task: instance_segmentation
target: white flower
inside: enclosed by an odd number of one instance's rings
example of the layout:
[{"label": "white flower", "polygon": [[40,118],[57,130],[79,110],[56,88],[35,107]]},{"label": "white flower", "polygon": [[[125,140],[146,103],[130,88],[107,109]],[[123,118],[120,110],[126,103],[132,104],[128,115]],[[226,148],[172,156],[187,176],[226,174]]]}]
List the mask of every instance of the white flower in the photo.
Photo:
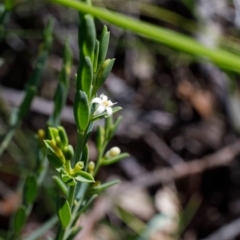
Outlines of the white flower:
[{"label": "white flower", "polygon": [[111,116],[113,111],[112,110],[112,106],[117,103],[112,103],[112,101],[107,99],[109,98],[106,95],[102,94],[101,93],[100,97],[93,98],[91,102],[91,104],[96,103],[98,104],[96,108],[96,111],[94,112],[94,116],[98,115],[104,112],[105,111],[107,112],[106,117],[110,117]]}]

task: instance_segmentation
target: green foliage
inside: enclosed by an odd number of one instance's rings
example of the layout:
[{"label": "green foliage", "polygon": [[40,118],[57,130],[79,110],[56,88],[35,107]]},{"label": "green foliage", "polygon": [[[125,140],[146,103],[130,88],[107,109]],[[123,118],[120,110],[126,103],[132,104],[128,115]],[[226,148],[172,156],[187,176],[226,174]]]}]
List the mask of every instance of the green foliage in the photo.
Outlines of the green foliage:
[{"label": "green foliage", "polygon": [[58,217],[60,221],[61,225],[63,229],[66,229],[69,224],[70,224],[71,218],[71,211],[68,201],[64,198],[59,198],[57,201],[57,211]]},{"label": "green foliage", "polygon": [[76,121],[76,125],[77,125],[79,131],[82,132],[86,130],[89,122],[90,113],[90,109],[87,95],[86,93],[80,90],[76,92],[76,93],[74,101],[74,107],[73,105],[74,111],[74,116]]},{"label": "green foliage", "polygon": [[26,203],[26,205],[32,204],[36,198],[38,193],[38,186],[36,177],[32,174],[28,174],[25,181],[23,193],[24,195],[24,199]]},{"label": "green foliage", "polygon": [[16,212],[15,215],[13,225],[14,229],[14,233],[16,234],[20,234],[20,232],[22,229],[25,223],[26,219],[26,208],[24,206],[20,206]]},{"label": "green foliage", "polygon": [[[78,68],[76,83],[76,90],[73,107],[73,111],[76,125],[77,141],[77,146],[75,150],[69,143],[68,134],[61,125],[61,114],[66,102],[71,74],[72,60],[72,52],[67,41],[65,42],[63,54],[63,61],[58,80],[58,85],[53,99],[54,107],[52,112],[44,129],[40,129],[36,136],[36,155],[37,160],[33,171],[28,170],[27,176],[25,180],[21,185],[23,190],[23,197],[22,204],[17,210],[13,220],[13,227],[9,239],[21,238],[21,232],[33,207],[41,186],[46,178],[49,163],[56,173],[52,178],[57,190],[57,196],[53,196],[56,200],[56,215],[51,218],[36,231],[29,235],[26,239],[31,240],[37,239],[57,223],[59,228],[55,240],[69,240],[74,238],[81,228],[76,226],[76,222],[80,215],[89,208],[92,203],[99,193],[111,186],[119,182],[115,181],[104,184],[96,184],[95,178],[100,166],[109,164],[120,160],[128,154],[118,154],[116,159],[104,157],[105,151],[109,141],[120,122],[119,117],[115,124],[111,115],[122,109],[120,106],[112,108],[112,102],[106,97],[101,99],[96,97],[97,92],[106,80],[112,69],[115,59],[105,59],[107,54],[110,34],[106,27],[104,27],[99,41],[96,38],[96,31],[93,16],[90,14],[80,14],[79,45],[79,56],[80,62]],[[10,126],[10,130],[5,139],[0,147],[0,155],[5,150],[14,135],[15,131],[29,111],[33,100],[37,92],[52,43],[53,22],[51,19],[43,31],[43,42],[39,48],[39,52],[32,75],[26,85],[24,98],[18,109],[12,114]],[[93,129],[94,125],[99,119],[105,119],[105,126],[99,134],[100,140],[97,140],[98,156],[96,164],[93,162],[89,162],[89,156],[88,139]],[[90,6],[92,2],[84,1]],[[7,5],[9,11],[13,6]],[[103,111],[95,111],[101,107]]]},{"label": "green foliage", "polygon": [[198,42],[192,38],[158,26],[123,15],[112,11],[97,7],[93,7],[77,1],[71,0],[51,0],[52,2],[60,4],[64,6],[72,8],[83,13],[88,13],[108,22],[123,29],[129,30],[135,33],[157,42],[180,51],[197,56],[198,56],[200,60],[208,60],[221,67],[231,71],[240,72],[240,59],[237,55],[227,51],[219,49],[208,48]]}]

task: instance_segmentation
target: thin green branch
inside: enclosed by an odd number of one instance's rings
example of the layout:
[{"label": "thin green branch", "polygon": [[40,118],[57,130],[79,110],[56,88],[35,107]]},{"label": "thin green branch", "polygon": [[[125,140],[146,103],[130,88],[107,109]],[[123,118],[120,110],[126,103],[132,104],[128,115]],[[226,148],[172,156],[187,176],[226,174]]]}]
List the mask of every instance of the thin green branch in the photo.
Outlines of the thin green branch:
[{"label": "thin green branch", "polygon": [[191,38],[192,37],[185,36],[179,33],[142,21],[111,11],[102,8],[89,6],[89,5],[76,1],[72,0],[51,0],[51,2],[57,3],[64,6],[69,7],[84,13],[88,13],[94,16],[104,20],[119,27],[133,32],[177,50],[200,57],[202,59],[210,61],[218,65],[223,68],[237,72],[240,72],[240,59],[237,55],[227,51],[220,49],[208,48]]}]

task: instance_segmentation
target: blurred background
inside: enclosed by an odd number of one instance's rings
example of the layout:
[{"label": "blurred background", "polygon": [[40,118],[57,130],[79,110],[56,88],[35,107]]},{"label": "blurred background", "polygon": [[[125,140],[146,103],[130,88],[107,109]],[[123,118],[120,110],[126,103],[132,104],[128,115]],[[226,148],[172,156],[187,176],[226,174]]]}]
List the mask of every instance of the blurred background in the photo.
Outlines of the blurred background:
[{"label": "blurred background", "polygon": [[[98,175],[98,179],[103,182],[112,179],[121,179],[121,184],[112,188],[95,201],[90,211],[80,219],[83,229],[76,239],[97,240],[146,240],[172,240],[176,239],[191,240],[201,239],[216,240],[240,239],[240,138],[240,101],[239,74],[229,70],[225,71],[208,62],[204,58],[200,59],[139,36],[96,19],[98,37],[104,23],[110,28],[111,36],[108,57],[116,59],[113,71],[100,92],[107,94],[112,101],[123,107],[121,113],[123,120],[117,133],[110,146],[119,146],[123,152],[130,152],[130,157],[115,165],[102,168]],[[39,128],[43,128],[52,109],[52,102],[62,61],[63,42],[68,38],[74,57],[70,90],[62,118],[62,124],[68,132],[71,144],[76,145],[76,129],[72,112],[78,57],[78,12],[42,1],[18,0],[6,24],[6,36],[0,41],[0,140],[4,137],[8,129],[9,114],[21,101],[25,84],[31,73],[42,38],[42,31],[50,16],[54,19],[54,41],[36,98],[29,113],[16,133],[10,145],[1,157],[0,176],[0,236],[4,236],[9,226],[10,217],[20,203],[19,183],[26,172],[33,168],[34,150],[34,136]],[[129,16],[184,34],[211,48],[221,48],[239,55],[240,51],[240,0],[121,0],[94,0],[93,5],[117,11]],[[26,234],[36,229],[54,213],[54,187],[50,172],[45,181],[24,232]],[[96,160],[95,133],[89,142],[91,160]],[[54,236],[53,229],[46,236]]]}]

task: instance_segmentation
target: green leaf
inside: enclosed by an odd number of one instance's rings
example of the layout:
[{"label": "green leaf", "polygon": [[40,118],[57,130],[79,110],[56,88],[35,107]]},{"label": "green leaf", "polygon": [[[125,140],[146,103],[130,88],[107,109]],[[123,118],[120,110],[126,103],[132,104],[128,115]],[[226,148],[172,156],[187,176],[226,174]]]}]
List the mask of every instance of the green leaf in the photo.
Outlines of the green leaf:
[{"label": "green leaf", "polygon": [[94,54],[94,65],[93,63],[94,67],[93,66],[94,70],[94,72],[95,74],[98,68],[98,63],[99,49],[99,42],[100,41],[96,40]]},{"label": "green leaf", "polygon": [[76,183],[75,179],[67,174],[65,175],[60,176],[62,177],[63,182],[70,186],[75,186],[76,184]]},{"label": "green leaf", "polygon": [[55,168],[59,168],[63,166],[64,162],[58,157],[54,154],[50,153],[48,155],[47,153],[47,158],[51,165]]},{"label": "green leaf", "polygon": [[67,145],[69,146],[65,146],[63,150],[63,154],[64,154],[66,160],[71,161],[74,155],[74,150],[72,145]]},{"label": "green leaf", "polygon": [[19,108],[18,113],[18,119],[21,120],[25,117],[27,113],[30,109],[32,101],[36,93],[36,87],[34,86],[29,86],[26,91],[25,94],[24,98]]},{"label": "green leaf", "polygon": [[48,129],[51,137],[53,139],[56,141],[56,138],[59,136],[58,129],[53,127],[49,127]]},{"label": "green leaf", "polygon": [[24,195],[24,200],[26,201],[26,205],[28,205],[34,202],[38,193],[38,186],[36,177],[32,174],[29,174],[26,179],[25,181],[23,193]]},{"label": "green leaf", "polygon": [[5,0],[4,3],[4,5],[7,11],[8,10],[9,11],[13,9],[15,0]]},{"label": "green leaf", "polygon": [[101,192],[112,186],[120,183],[120,180],[113,180],[115,181],[108,182],[97,186],[92,188],[91,191],[92,192],[96,193]]},{"label": "green leaf", "polygon": [[53,176],[52,178],[57,187],[59,188],[64,195],[66,198],[68,193],[67,187],[63,182],[58,176]]},{"label": "green leaf", "polygon": [[79,131],[81,132],[85,131],[88,125],[89,121],[89,106],[88,99],[86,93],[80,90],[78,92],[77,90],[75,97],[74,104],[73,109],[74,107],[74,115],[77,126]]},{"label": "green leaf", "polygon": [[62,228],[65,229],[67,228],[71,220],[71,211],[68,201],[64,198],[59,198],[57,202],[57,211],[58,217],[60,221]]},{"label": "green leaf", "polygon": [[43,46],[47,49],[49,49],[52,43],[53,39],[53,23],[54,25],[53,20],[51,17],[48,21],[47,25],[44,29],[43,38],[44,36],[44,45],[46,46]]},{"label": "green leaf", "polygon": [[58,168],[62,167],[63,163],[64,165],[65,160],[64,155],[63,155],[61,150],[56,146],[55,150],[51,144],[51,141],[49,140],[44,140],[45,146],[46,146],[48,151],[47,156],[48,160],[52,165],[54,168]]},{"label": "green leaf", "polygon": [[88,183],[93,182],[95,182],[94,178],[93,177],[93,176],[86,172],[82,171],[81,171],[77,173],[76,172],[75,178],[77,181],[82,182]]},{"label": "green leaf", "polygon": [[102,64],[98,73],[96,77],[96,80],[95,85],[93,89],[93,93],[91,94],[95,95],[97,91],[103,84],[105,82],[111,71],[114,63],[115,61],[115,59],[108,59],[106,60],[105,60],[103,64]]},{"label": "green leaf", "polygon": [[110,37],[110,33],[107,28],[108,27],[104,26],[101,34],[100,41],[99,53],[98,62],[98,66],[100,67],[103,63],[106,57],[108,49],[109,41]]},{"label": "green leaf", "polygon": [[88,14],[84,16],[85,24],[85,30],[86,30],[84,34],[84,50],[85,56],[90,56],[91,60],[92,59],[94,52],[95,47],[96,33],[94,21],[92,16]]},{"label": "green leaf", "polygon": [[84,63],[81,63],[84,65],[82,70],[81,79],[81,90],[85,91],[90,99],[90,94],[92,85],[93,75],[93,68],[92,63],[90,57],[86,56],[84,60]]},{"label": "green leaf", "polygon": [[22,229],[26,221],[26,208],[24,206],[20,206],[16,212],[15,215],[13,224],[14,228],[14,231],[15,233],[19,233]]},{"label": "green leaf", "polygon": [[124,158],[128,157],[130,155],[126,153],[121,153],[123,154],[119,154],[119,155],[109,159],[105,159],[101,162],[101,166],[102,164],[103,166],[113,164],[123,159]]},{"label": "green leaf", "polygon": [[59,126],[58,129],[58,134],[61,140],[61,142],[63,146],[67,146],[68,144],[68,138],[67,134],[65,130],[62,126]]},{"label": "green leaf", "polygon": [[[96,120],[104,118],[106,116],[106,112],[103,112],[103,113],[96,116],[92,117],[91,121],[96,121]],[[113,110],[113,114],[123,109],[121,108],[123,107],[117,106],[119,107],[115,107],[111,110]]]}]

